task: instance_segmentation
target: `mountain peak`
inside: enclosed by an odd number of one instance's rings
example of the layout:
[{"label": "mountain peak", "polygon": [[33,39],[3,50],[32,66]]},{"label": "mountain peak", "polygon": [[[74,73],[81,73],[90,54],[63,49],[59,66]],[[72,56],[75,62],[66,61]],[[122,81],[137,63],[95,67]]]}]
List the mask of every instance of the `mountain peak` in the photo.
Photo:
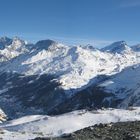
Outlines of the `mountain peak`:
[{"label": "mountain peak", "polygon": [[113,43],[114,44],[123,45],[127,45],[127,44],[123,39],[122,41],[118,41]]},{"label": "mountain peak", "polygon": [[12,44],[12,39],[9,38],[5,36],[3,37],[1,37],[0,40],[0,49],[4,49],[7,45],[8,46]]},{"label": "mountain peak", "polygon": [[89,44],[86,44],[88,45],[81,46],[82,48],[90,50],[97,50],[97,47],[96,49],[93,45]]},{"label": "mountain peak", "polygon": [[131,48],[133,51],[140,52],[140,44],[136,44],[138,45],[131,46]]},{"label": "mountain peak", "polygon": [[115,42],[110,45],[105,47],[100,50],[113,53],[121,53],[126,50],[130,50],[130,48],[125,41],[117,41],[119,42]]},{"label": "mountain peak", "polygon": [[0,38],[0,41],[5,41],[11,39],[6,36],[4,36]]},{"label": "mountain peak", "polygon": [[12,44],[11,44],[10,48],[13,48],[15,50],[21,47],[21,46],[25,46],[25,44],[26,44],[24,40],[23,40],[18,37],[14,37],[12,40]]},{"label": "mountain peak", "polygon": [[48,39],[44,40],[41,40],[36,43],[35,46],[37,49],[48,49],[49,46],[56,44],[56,42],[52,40]]}]

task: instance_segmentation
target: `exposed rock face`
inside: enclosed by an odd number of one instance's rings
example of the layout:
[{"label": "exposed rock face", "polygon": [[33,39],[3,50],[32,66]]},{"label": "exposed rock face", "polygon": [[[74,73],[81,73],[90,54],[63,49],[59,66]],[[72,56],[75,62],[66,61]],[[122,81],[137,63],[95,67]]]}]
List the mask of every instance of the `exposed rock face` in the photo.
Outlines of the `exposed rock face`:
[{"label": "exposed rock face", "polygon": [[48,39],[49,40],[44,40],[38,41],[35,45],[35,47],[38,49],[42,49],[40,50],[45,49],[47,50],[49,46],[56,44],[56,42],[52,40]]},{"label": "exposed rock face", "polygon": [[3,111],[4,110],[0,109],[0,123],[6,121],[7,120],[7,116],[6,115]]},{"label": "exposed rock face", "polygon": [[121,122],[113,124],[101,124],[94,126],[83,129],[71,134],[61,136],[60,138],[37,138],[34,140],[139,140],[140,138],[140,122],[136,122],[138,121],[134,122]]}]

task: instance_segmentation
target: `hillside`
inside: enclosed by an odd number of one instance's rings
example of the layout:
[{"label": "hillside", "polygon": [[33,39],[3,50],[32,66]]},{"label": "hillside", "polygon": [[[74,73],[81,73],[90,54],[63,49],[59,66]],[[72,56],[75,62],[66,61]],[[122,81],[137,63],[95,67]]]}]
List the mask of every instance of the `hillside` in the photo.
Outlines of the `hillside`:
[{"label": "hillside", "polygon": [[36,138],[33,140],[86,140],[84,139],[89,140],[139,140],[140,136],[140,122],[136,121],[137,122],[122,122],[107,124],[101,124],[94,126],[89,127],[75,132],[71,134],[62,136],[63,137],[55,138]]}]

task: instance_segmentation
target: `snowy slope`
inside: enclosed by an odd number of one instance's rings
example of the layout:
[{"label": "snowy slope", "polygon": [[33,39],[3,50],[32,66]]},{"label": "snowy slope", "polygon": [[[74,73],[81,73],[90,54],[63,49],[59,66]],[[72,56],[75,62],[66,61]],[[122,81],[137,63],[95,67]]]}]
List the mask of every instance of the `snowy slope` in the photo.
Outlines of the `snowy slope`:
[{"label": "snowy slope", "polygon": [[106,81],[97,86],[101,88],[102,88],[103,91],[108,93],[112,93],[114,94],[116,98],[125,100],[118,106],[126,107],[131,106],[139,106],[140,104],[140,72],[140,65],[137,64],[137,65],[127,68],[120,73],[111,78]]},{"label": "snowy slope", "polygon": [[0,137],[4,139],[5,140],[14,140],[25,139],[23,140],[31,139],[37,137],[50,137],[59,136],[63,134],[70,133],[71,133],[77,130],[82,129],[86,127],[101,123],[119,122],[132,121],[140,120],[140,108],[135,108],[132,110],[125,110],[113,109],[103,110],[91,111],[81,110],[57,116],[50,117],[50,116],[35,115],[33,116],[27,116],[14,120],[7,122],[4,123],[0,125],[1,130],[4,133],[0,133]]}]

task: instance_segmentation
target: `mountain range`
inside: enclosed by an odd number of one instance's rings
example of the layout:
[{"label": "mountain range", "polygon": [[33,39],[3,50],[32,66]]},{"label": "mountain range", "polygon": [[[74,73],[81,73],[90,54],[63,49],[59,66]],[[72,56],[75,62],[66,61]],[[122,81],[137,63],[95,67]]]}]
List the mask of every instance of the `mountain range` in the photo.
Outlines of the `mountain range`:
[{"label": "mountain range", "polygon": [[[91,45],[68,46],[52,40],[41,40],[34,44],[23,40],[17,37],[11,39],[7,37],[2,37],[0,40],[0,105],[9,118],[15,118],[29,114],[37,114],[35,113],[51,115],[59,114],[78,109],[107,107],[122,108],[127,108],[131,106],[140,106],[140,101],[140,45],[129,46],[125,41],[119,41],[112,44],[101,49],[98,49]],[[11,108],[9,111],[9,105]]]}]

